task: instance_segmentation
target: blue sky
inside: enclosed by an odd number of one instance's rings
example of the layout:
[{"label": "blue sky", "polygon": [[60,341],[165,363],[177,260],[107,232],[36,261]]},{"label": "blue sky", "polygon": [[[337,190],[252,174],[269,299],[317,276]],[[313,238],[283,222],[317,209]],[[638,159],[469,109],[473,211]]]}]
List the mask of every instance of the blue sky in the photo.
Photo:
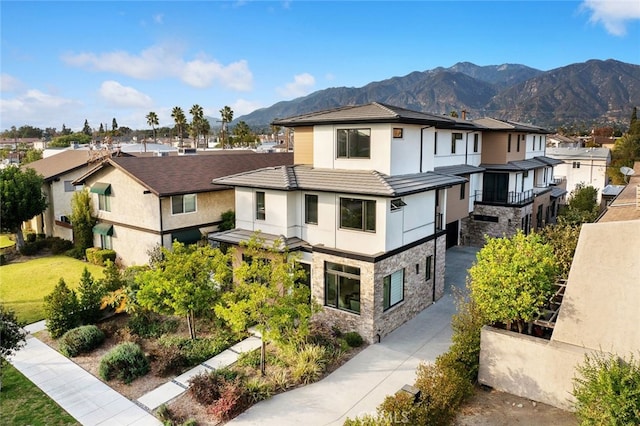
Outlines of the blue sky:
[{"label": "blue sky", "polygon": [[118,124],[136,129],[146,128],[146,113],[157,112],[161,126],[172,126],[171,109],[180,105],[186,113],[194,103],[202,106],[206,115],[218,117],[220,108],[229,105],[237,118],[254,110],[330,87],[360,87],[368,83],[466,61],[481,65],[519,63],[544,71],[591,59],[613,59],[640,65],[640,0],[534,1],[210,1],[35,1],[0,1],[1,28],[1,71],[0,130],[26,125],[81,130],[86,118],[94,129],[116,117]]}]

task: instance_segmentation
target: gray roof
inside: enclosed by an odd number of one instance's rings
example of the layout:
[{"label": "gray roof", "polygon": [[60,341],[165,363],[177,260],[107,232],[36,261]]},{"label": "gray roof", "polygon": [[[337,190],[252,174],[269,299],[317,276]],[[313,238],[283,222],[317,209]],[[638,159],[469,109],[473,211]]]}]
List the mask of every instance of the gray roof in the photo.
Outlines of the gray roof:
[{"label": "gray roof", "polygon": [[[242,229],[235,229],[227,231],[211,233],[208,235],[208,239],[214,241],[226,243],[234,245],[239,245],[239,243],[248,241],[255,235],[255,231],[251,231]],[[264,240],[264,245],[267,247],[272,247],[276,240],[280,240],[281,245],[281,249],[283,249],[282,244],[289,250],[295,250],[310,246],[307,242],[297,237],[291,237],[287,238],[282,235],[269,234],[260,232],[257,237]]]},{"label": "gray roof", "polygon": [[437,173],[460,176],[461,175],[480,173],[486,170],[482,167],[465,164],[461,164],[459,165],[445,166],[439,167],[435,167],[434,170]]},{"label": "gray roof", "polygon": [[557,198],[561,196],[566,194],[568,191],[565,189],[560,187],[554,186],[553,185],[550,196],[553,198]]},{"label": "gray roof", "polygon": [[508,162],[511,164],[522,170],[532,170],[538,168],[544,167],[547,165],[534,159],[529,159],[527,160],[519,160]]},{"label": "gray roof", "polygon": [[433,172],[429,172],[395,176],[389,176],[373,170],[343,170],[316,168],[304,165],[293,165],[264,168],[259,170],[224,177],[212,180],[214,184],[232,186],[284,190],[304,190],[326,192],[333,192],[393,197],[411,194],[451,186],[468,181],[460,177]]},{"label": "gray roof", "polygon": [[376,102],[370,104],[346,106],[334,109],[315,112],[283,119],[275,119],[273,124],[289,127],[308,126],[324,124],[356,123],[396,123],[428,125],[440,128],[448,128],[474,130],[481,131],[483,127],[467,120],[458,119],[442,115],[435,115],[407,109]]},{"label": "gray roof", "polygon": [[548,147],[546,151],[547,156],[560,160],[565,159],[599,159],[606,160],[610,156],[610,152],[609,148],[554,148]]},{"label": "gray roof", "polygon": [[541,134],[551,134],[552,132],[546,129],[527,123],[521,123],[513,121],[504,120],[500,120],[493,118],[486,117],[472,120],[474,124],[484,127],[490,130],[532,133]]},{"label": "gray roof", "polygon": [[547,156],[536,156],[538,157],[534,157],[534,159],[543,163],[547,165],[552,165],[550,166],[561,164],[563,162],[555,158],[551,158]]},{"label": "gray roof", "polygon": [[514,172],[532,170],[538,168],[560,164],[562,164],[562,161],[543,156],[538,156],[531,159],[511,161],[505,164],[481,164],[480,166],[488,171],[516,171]]}]

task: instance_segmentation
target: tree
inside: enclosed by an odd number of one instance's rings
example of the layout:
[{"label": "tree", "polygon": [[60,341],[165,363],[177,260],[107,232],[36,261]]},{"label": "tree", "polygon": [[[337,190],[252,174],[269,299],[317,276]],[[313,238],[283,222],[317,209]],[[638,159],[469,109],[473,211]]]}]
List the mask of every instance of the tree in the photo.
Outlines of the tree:
[{"label": "tree", "polygon": [[22,159],[22,164],[26,164],[42,159],[42,152],[41,150],[33,149],[28,149],[25,153],[23,158]]},{"label": "tree", "polygon": [[80,325],[79,316],[79,304],[77,296],[75,292],[69,288],[63,278],[61,278],[52,292],[44,298],[44,307],[46,319],[46,326],[52,338],[57,338],[63,335],[67,331]]},{"label": "tree", "polygon": [[572,225],[579,225],[583,223],[590,223],[595,221],[599,214],[599,207],[597,203],[597,194],[598,190],[594,187],[579,183],[572,192],[568,202],[559,212],[559,220]]},{"label": "tree", "polygon": [[50,147],[69,147],[73,143],[83,144],[87,144],[91,142],[91,136],[87,135],[83,133],[74,133],[72,134],[68,134],[56,137],[47,145]]},{"label": "tree", "polygon": [[315,306],[309,303],[309,288],[299,282],[305,272],[300,268],[295,256],[291,256],[282,246],[281,241],[277,240],[269,248],[258,235],[253,235],[249,241],[242,243],[244,260],[234,271],[234,288],[222,296],[221,302],[215,306],[216,315],[228,322],[235,331],[245,331],[250,324],[255,324],[262,337],[261,370],[263,375],[265,371],[265,341],[270,341],[280,345],[300,345],[309,334],[309,322]]},{"label": "tree", "polygon": [[489,238],[485,246],[478,252],[476,261],[469,271],[471,296],[486,319],[492,323],[505,323],[510,330],[512,323],[517,323],[519,333],[523,331],[524,323],[533,320],[548,300],[551,294],[557,276],[558,268],[551,246],[544,244],[538,234],[525,235],[521,230],[512,238]]},{"label": "tree", "polygon": [[228,106],[224,106],[220,111],[222,122],[222,130],[221,128],[222,136],[222,147],[224,150],[225,146],[225,134],[227,129],[227,125],[233,120],[234,111]]},{"label": "tree", "polygon": [[140,306],[161,314],[177,315],[186,317],[191,339],[196,339],[195,318],[209,311],[221,293],[227,288],[231,278],[230,255],[209,246],[199,247],[192,245],[187,246],[176,241],[173,245],[173,250],[162,248],[162,258],[152,269],[139,273],[134,280],[140,287],[137,293],[137,301]]},{"label": "tree", "polygon": [[81,191],[74,192],[71,204],[72,209],[70,218],[73,229],[74,245],[79,254],[83,254],[87,248],[93,247],[93,228],[97,221],[94,215],[90,192],[86,188]]},{"label": "tree", "polygon": [[235,213],[232,209],[222,213],[221,216],[221,222],[218,226],[218,231],[223,231],[230,230],[235,228]]},{"label": "tree", "polygon": [[82,131],[82,133],[86,135],[91,136],[92,132],[91,128],[88,123],[88,120],[85,119],[84,125]]},{"label": "tree", "polygon": [[562,278],[567,278],[569,274],[580,232],[581,224],[576,225],[566,222],[560,217],[558,223],[546,226],[539,230],[543,242],[550,245],[553,249],[555,258],[559,268],[558,275]]},{"label": "tree", "polygon": [[271,123],[270,129],[273,136],[273,139],[277,144],[278,140],[278,136],[280,132],[282,127],[278,125],[272,124]]},{"label": "tree", "polygon": [[14,311],[10,310],[0,303],[0,390],[2,387],[2,375],[5,370],[6,358],[12,355],[24,345],[27,335],[26,331],[22,328],[23,324],[18,321]]},{"label": "tree", "polygon": [[[152,111],[146,115],[147,123],[148,125],[152,127],[153,135],[154,139],[154,143],[157,142],[156,137],[156,131],[155,126],[159,125],[159,121],[156,113]],[[145,153],[146,151],[146,143],[145,141],[144,145]]]},{"label": "tree", "polygon": [[194,148],[198,148],[199,137],[202,133],[202,123],[204,120],[204,116],[203,109],[199,104],[194,104],[189,111],[192,116],[192,121],[190,127],[190,132],[194,140]]},{"label": "tree", "polygon": [[85,324],[94,324],[101,318],[101,302],[104,292],[99,282],[96,282],[86,267],[85,267],[81,276],[80,283],[78,288],[79,294],[78,303],[79,301],[79,312],[78,312],[81,322]]},{"label": "tree", "polygon": [[42,192],[43,178],[34,169],[28,168],[23,169],[11,166],[0,170],[0,207],[1,227],[6,230],[16,235],[16,249],[21,250],[24,246],[24,239],[22,231],[22,223],[42,213],[47,207],[47,202],[46,197]]},{"label": "tree", "polygon": [[72,133],[72,130],[67,128],[66,127],[64,123],[63,122],[61,133],[62,136],[69,135],[73,134]]},{"label": "tree", "polygon": [[255,143],[256,138],[247,123],[243,121],[239,121],[234,128],[233,133],[235,138],[244,146]]},{"label": "tree", "polygon": [[117,136],[118,126],[118,124],[115,117],[112,120],[112,131],[114,136]]},{"label": "tree", "polygon": [[172,109],[171,117],[174,119],[176,129],[178,133],[180,140],[179,147],[183,147],[183,138],[184,128],[187,123],[186,118],[184,112],[180,107],[177,106]]}]

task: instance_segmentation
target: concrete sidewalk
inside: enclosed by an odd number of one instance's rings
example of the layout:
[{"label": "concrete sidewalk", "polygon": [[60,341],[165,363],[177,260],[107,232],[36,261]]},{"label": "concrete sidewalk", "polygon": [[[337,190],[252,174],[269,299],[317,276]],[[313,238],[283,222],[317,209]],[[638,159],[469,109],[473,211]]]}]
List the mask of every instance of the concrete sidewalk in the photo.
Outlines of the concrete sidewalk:
[{"label": "concrete sidewalk", "polygon": [[445,276],[446,295],[430,307],[383,339],[381,343],[369,346],[334,372],[319,382],[281,394],[257,404],[227,424],[234,425],[272,425],[276,426],[295,425],[342,425],[348,417],[352,418],[366,413],[375,414],[377,406],[384,400],[385,396],[396,393],[404,384],[414,384],[416,367],[422,362],[433,362],[436,357],[447,350],[451,342],[450,320],[455,311],[452,288],[464,289],[467,271],[474,261],[478,249],[471,247],[455,247],[447,251],[446,271]]}]

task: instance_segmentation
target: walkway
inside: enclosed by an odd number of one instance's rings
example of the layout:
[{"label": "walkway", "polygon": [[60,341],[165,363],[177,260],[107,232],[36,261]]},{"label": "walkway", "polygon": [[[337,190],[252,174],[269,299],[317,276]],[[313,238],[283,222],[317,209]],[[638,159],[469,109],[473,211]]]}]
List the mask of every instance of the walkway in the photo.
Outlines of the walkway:
[{"label": "walkway", "polygon": [[447,251],[445,282],[447,294],[433,305],[383,339],[382,343],[369,346],[337,370],[319,382],[281,394],[257,404],[227,424],[235,426],[242,425],[278,426],[295,425],[342,425],[348,417],[352,418],[366,413],[375,414],[377,406],[382,402],[385,396],[396,393],[404,384],[414,384],[416,367],[423,361],[432,362],[450,346],[451,333],[450,320],[455,311],[454,299],[450,293],[453,286],[464,290],[467,270],[473,262],[478,249],[470,247],[455,247]]}]

